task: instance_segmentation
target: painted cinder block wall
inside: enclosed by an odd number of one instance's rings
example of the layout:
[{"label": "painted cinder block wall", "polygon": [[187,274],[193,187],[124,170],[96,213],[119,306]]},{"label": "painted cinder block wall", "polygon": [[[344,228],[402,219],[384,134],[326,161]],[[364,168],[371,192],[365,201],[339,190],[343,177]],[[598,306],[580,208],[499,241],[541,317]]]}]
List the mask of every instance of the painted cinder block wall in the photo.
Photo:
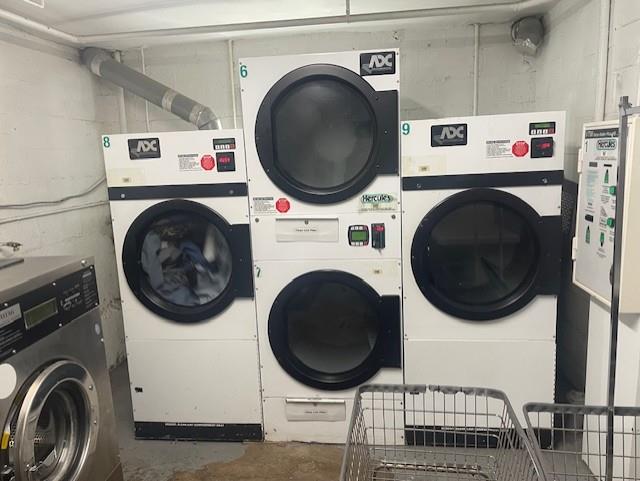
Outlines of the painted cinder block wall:
[{"label": "painted cinder block wall", "polygon": [[[100,144],[100,133],[119,131],[117,107],[114,88],[91,74],[79,62],[78,51],[53,46],[24,35],[0,29],[0,205],[27,203],[39,200],[56,199],[82,191],[105,175]],[[90,255],[95,257],[105,343],[109,365],[115,365],[124,358],[123,330],[109,210],[105,187],[103,183],[89,195],[59,204],[25,209],[0,209],[0,242],[16,241],[24,245],[18,255],[34,256],[45,255]]]}]

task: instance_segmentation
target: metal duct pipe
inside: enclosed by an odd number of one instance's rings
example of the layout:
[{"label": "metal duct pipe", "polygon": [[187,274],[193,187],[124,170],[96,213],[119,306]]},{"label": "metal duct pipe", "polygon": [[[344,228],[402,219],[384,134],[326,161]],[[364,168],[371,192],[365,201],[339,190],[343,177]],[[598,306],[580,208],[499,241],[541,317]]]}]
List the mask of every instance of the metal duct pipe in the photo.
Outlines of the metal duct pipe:
[{"label": "metal duct pipe", "polygon": [[116,61],[107,51],[97,48],[90,47],[83,50],[81,54],[83,62],[94,74],[110,81],[128,91],[147,100],[155,105],[175,114],[182,119],[195,125],[201,130],[210,129],[221,129],[222,125],[220,120],[211,109],[136,71]]}]

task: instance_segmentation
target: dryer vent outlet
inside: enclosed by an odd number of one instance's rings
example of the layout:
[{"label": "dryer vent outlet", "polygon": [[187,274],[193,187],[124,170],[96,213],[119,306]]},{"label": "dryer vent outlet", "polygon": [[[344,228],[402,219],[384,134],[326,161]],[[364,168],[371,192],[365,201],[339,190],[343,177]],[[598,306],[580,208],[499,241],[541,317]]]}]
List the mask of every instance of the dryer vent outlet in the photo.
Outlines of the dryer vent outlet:
[{"label": "dryer vent outlet", "polygon": [[511,33],[512,39],[517,50],[526,55],[535,56],[544,39],[545,32],[541,18],[530,16],[521,19],[513,23],[511,29]]}]

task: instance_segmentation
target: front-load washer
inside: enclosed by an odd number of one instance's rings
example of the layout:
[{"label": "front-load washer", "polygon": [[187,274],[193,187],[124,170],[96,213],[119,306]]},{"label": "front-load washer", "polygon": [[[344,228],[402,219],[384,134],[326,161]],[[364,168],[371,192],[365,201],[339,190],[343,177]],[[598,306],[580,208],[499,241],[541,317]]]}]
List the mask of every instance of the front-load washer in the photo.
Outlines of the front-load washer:
[{"label": "front-load washer", "polygon": [[399,53],[397,49],[266,57],[241,59],[239,64],[243,113],[247,153],[247,167],[252,215],[289,215],[355,212],[370,210],[397,210],[399,201]]},{"label": "front-load washer", "polygon": [[0,396],[0,479],[19,481],[123,481],[123,475],[119,459],[111,388],[102,336],[96,276],[92,259],[76,257],[33,257],[0,270]]},{"label": "front-load washer", "polygon": [[560,280],[561,206],[561,184],[563,179],[565,114],[560,111],[403,122],[402,127],[402,172],[403,290],[405,382],[485,386],[505,390],[516,407],[528,401],[553,402],[555,383],[555,347],[557,298]]},{"label": "front-load washer", "polygon": [[256,262],[256,298],[258,318],[265,427],[265,439],[271,441],[293,441],[341,443],[345,440],[356,388],[363,383],[401,383],[403,379],[401,364],[402,341],[401,336],[400,263],[395,259],[359,260],[337,260],[317,259],[300,261]]},{"label": "front-load washer", "polygon": [[[247,191],[243,137],[241,130],[215,130],[102,136],[124,321],[136,433],[137,437],[217,440],[261,439],[262,433],[256,319],[251,258]],[[228,375],[228,365],[234,365],[233,377]]]}]

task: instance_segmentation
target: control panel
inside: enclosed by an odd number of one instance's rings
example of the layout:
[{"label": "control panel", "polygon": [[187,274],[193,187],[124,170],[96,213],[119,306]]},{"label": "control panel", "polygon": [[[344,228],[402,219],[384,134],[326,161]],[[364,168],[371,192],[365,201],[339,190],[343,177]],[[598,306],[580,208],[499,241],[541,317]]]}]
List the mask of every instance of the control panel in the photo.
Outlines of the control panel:
[{"label": "control panel", "polygon": [[355,225],[350,225],[348,228],[348,239],[349,245],[359,247],[371,245],[372,248],[377,249],[384,249],[386,244],[385,235],[386,231],[384,223],[372,223],[370,228],[366,225],[361,224]]},{"label": "control panel", "polygon": [[354,246],[367,246],[369,243],[369,229],[367,225],[350,225],[348,228],[348,239],[349,245]]},{"label": "control panel", "polygon": [[95,273],[92,266],[81,270],[24,294],[14,299],[2,300],[0,311],[0,362],[10,356],[34,343],[59,328],[67,324],[85,313],[98,306],[99,302]]},{"label": "control panel", "polygon": [[579,187],[575,237],[573,241],[574,283],[600,301],[609,305],[611,297],[615,228],[623,228],[620,307],[620,313],[640,313],[640,272],[636,272],[640,261],[640,249],[637,239],[640,234],[640,174],[636,171],[640,170],[640,117],[630,121],[627,151],[624,209],[624,226],[616,226],[616,204],[622,200],[618,198],[618,154],[619,128],[617,122],[604,122],[585,125],[579,163]]}]

